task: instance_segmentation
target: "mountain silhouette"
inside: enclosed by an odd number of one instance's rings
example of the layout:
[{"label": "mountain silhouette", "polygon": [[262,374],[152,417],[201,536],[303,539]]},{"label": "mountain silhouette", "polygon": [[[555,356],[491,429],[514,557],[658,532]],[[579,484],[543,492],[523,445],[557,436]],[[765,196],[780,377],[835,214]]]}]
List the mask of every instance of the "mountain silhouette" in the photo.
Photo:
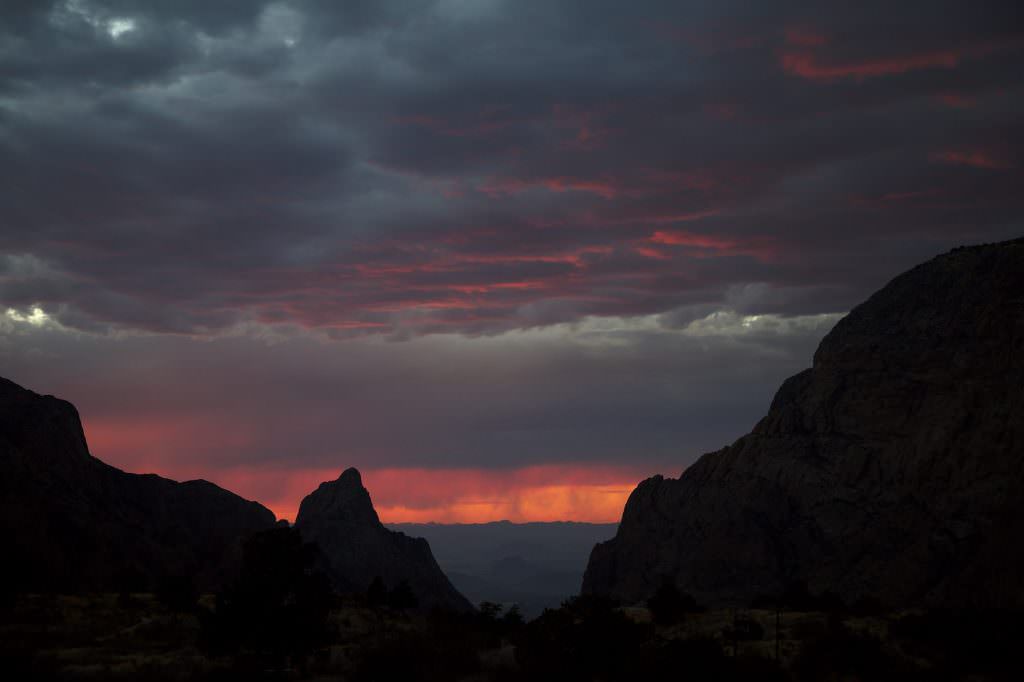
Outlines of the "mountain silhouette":
[{"label": "mountain silhouette", "polygon": [[767,413],[751,432],[722,450],[704,455],[676,480],[657,476],[641,483],[629,497],[616,538],[594,547],[583,582],[583,592],[636,602],[647,598],[667,580],[708,604],[744,603],[761,596],[782,594],[798,585],[812,593],[833,593],[849,603],[863,601],[892,606],[1024,606],[1024,390],[1024,240],[957,249],[903,273],[840,321],[819,345],[811,368],[784,381]]},{"label": "mountain silhouette", "polygon": [[349,467],[334,481],[324,482],[301,502],[295,525],[306,540],[317,544],[324,556],[328,573],[339,592],[365,591],[376,578],[380,578],[385,586],[393,589],[404,583],[410,588],[420,606],[426,608],[439,607],[450,610],[467,611],[473,607],[453,586],[437,564],[426,540],[386,529],[380,522],[368,492],[363,486],[359,472]]},{"label": "mountain silhouette", "polygon": [[253,532],[274,526],[275,518],[271,511],[204,480],[179,483],[151,474],[140,475],[123,472],[90,455],[77,410],[69,403],[51,396],[41,396],[0,377],[0,531],[5,539],[4,570],[16,588],[33,591],[89,591],[157,589],[166,579],[187,576],[202,587],[212,587],[225,579],[238,555],[241,539]]},{"label": "mountain silhouette", "polygon": [[[275,515],[260,504],[246,500],[205,480],[177,482],[151,474],[128,474],[91,456],[75,406],[52,396],[43,396],[0,378],[0,531],[6,539],[2,578],[7,587],[20,591],[54,592],[151,591],[183,578],[206,590],[219,588],[234,578],[241,561],[243,542],[255,533],[275,527]],[[363,592],[378,575],[393,589],[406,582],[421,606],[470,611],[471,605],[452,586],[434,560],[427,541],[383,528],[357,470],[348,468],[335,482],[324,483],[302,502],[296,525],[306,540],[316,543],[338,592]]]}]

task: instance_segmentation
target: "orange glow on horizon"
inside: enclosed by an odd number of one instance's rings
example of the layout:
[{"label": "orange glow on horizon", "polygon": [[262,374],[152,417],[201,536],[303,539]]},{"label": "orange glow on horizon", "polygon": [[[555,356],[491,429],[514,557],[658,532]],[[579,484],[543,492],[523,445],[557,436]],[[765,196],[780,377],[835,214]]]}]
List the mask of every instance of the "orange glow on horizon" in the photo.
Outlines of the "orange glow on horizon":
[{"label": "orange glow on horizon", "polygon": [[[548,521],[571,521],[601,523],[618,522],[627,499],[638,481],[656,472],[603,464],[547,464],[508,469],[462,468],[436,469],[410,467],[360,470],[364,482],[382,522],[478,523],[503,520],[515,522]],[[251,436],[228,432],[210,419],[168,419],[119,423],[93,419],[84,425],[92,454],[132,473],[155,473],[176,480],[206,479],[249,500],[259,501],[279,518],[295,520],[301,500],[325,481],[334,481],[348,465],[341,457],[336,467],[299,467],[291,469],[255,465],[219,467],[193,463],[182,465],[178,457],[189,441],[202,440],[215,452],[219,447],[241,449],[255,445]]]},{"label": "orange glow on horizon", "polygon": [[[393,468],[362,470],[362,478],[382,522],[399,523],[403,522],[478,523],[503,520],[515,522],[548,521],[570,521],[607,523],[619,521],[626,501],[641,476],[612,467],[543,465],[510,470]],[[258,498],[280,518],[295,519],[301,499],[324,481],[334,480],[342,472],[340,468],[328,470],[307,470],[292,472],[237,472],[231,477],[244,488],[249,488],[254,479],[268,476],[284,485],[277,486],[278,493]]]}]

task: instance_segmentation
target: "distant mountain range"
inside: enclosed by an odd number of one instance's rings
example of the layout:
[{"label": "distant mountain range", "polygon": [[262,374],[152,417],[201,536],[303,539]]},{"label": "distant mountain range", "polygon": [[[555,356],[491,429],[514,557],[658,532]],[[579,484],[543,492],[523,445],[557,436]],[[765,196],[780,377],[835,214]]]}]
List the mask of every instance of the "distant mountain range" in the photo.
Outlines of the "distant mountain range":
[{"label": "distant mountain range", "polygon": [[596,543],[609,539],[615,534],[617,524],[594,524],[570,522],[536,523],[513,523],[501,521],[481,524],[387,524],[389,528],[428,540],[438,562],[457,589],[475,604],[485,601],[507,604],[516,603],[527,617],[537,615],[545,608],[555,608],[568,598],[579,593],[587,558]]},{"label": "distant mountain range", "polygon": [[616,537],[594,548],[586,573],[583,591],[637,603],[669,581],[710,605],[736,604],[797,590],[833,594],[850,604],[950,606],[1024,607],[1024,329],[1024,238],[1010,242],[957,249],[902,274],[839,322],[821,342],[811,368],[783,382],[766,415],[751,432],[724,449],[704,456],[677,479],[655,477],[642,482],[630,496]]}]

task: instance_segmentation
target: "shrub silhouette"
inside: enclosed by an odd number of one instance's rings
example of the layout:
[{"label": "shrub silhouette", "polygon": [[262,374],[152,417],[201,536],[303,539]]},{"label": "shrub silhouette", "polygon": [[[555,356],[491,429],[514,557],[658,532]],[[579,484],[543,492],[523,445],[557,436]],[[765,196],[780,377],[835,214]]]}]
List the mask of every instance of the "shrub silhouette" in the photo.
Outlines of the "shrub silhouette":
[{"label": "shrub silhouette", "polygon": [[723,633],[725,639],[733,641],[757,641],[763,639],[764,635],[764,628],[756,621],[747,617],[736,617],[734,621]]},{"label": "shrub silhouette", "polygon": [[798,581],[790,584],[784,591],[782,595],[778,600],[778,605],[785,609],[805,612],[816,611],[831,613],[841,613],[847,610],[844,602],[835,592],[827,590],[819,594],[812,594],[805,582]]},{"label": "shrub silhouette", "polygon": [[688,613],[693,613],[701,610],[695,599],[691,595],[680,592],[674,582],[666,580],[648,600],[647,605],[654,622],[659,625],[670,625],[678,622]]},{"label": "shrub silhouette", "polygon": [[398,630],[389,632],[388,636],[360,652],[354,678],[358,682],[447,682],[464,678],[480,670],[479,659],[471,637],[467,637],[461,629],[453,631],[441,627],[430,629],[428,633]]},{"label": "shrub silhouette", "polygon": [[780,682],[787,679],[781,668],[773,661],[756,657],[737,657],[727,656],[721,645],[714,639],[707,637],[694,637],[680,640],[675,639],[647,646],[641,652],[642,658],[638,660],[635,675],[629,679],[646,680],[671,680],[675,679],[728,681],[737,680],[756,680],[760,682]]},{"label": "shrub silhouette", "polygon": [[830,627],[825,634],[805,645],[792,668],[797,680],[810,682],[824,679],[861,680],[903,682],[914,677],[916,672],[910,664],[886,651],[878,639],[850,632],[846,627]]},{"label": "shrub silhouette", "polygon": [[504,608],[500,604],[488,601],[482,601],[478,606],[478,611],[480,618],[484,621],[496,621]]},{"label": "shrub silhouette", "polygon": [[172,612],[179,613],[189,613],[195,610],[201,593],[194,580],[189,576],[171,576],[166,578],[157,586],[156,595],[157,599]]},{"label": "shrub silhouette", "polygon": [[642,659],[641,647],[650,639],[651,627],[633,622],[618,609],[613,601],[593,596],[582,596],[567,600],[559,610],[546,610],[539,618],[532,621],[513,638],[522,679],[567,682],[598,679],[611,680],[635,679],[637,661]]},{"label": "shrub silhouette", "polygon": [[1013,670],[1019,678],[1019,643],[1024,640],[1024,614],[1007,610],[969,610],[942,610],[906,615],[891,623],[889,632],[891,637],[899,641],[902,649],[913,656],[933,661],[952,678],[967,678],[978,675],[993,676],[997,679],[1015,679],[1007,672]]}]

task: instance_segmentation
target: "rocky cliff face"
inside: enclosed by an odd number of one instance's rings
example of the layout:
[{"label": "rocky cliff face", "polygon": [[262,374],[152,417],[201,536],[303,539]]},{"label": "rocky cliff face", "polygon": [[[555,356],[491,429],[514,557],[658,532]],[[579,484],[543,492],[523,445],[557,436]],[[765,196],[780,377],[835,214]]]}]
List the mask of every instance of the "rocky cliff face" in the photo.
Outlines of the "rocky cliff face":
[{"label": "rocky cliff face", "polygon": [[456,591],[437,564],[425,539],[409,537],[403,533],[388,530],[381,524],[357,469],[349,468],[337,480],[324,483],[302,501],[295,524],[307,541],[315,542],[323,552],[328,571],[338,591],[365,591],[375,577],[380,576],[387,587],[392,588],[406,580],[422,607],[437,607],[461,611],[472,609],[468,601]]},{"label": "rocky cliff face", "polygon": [[850,604],[865,599],[892,606],[912,604],[1024,606],[1024,342],[1024,239],[955,250],[902,274],[839,322],[821,343],[809,369],[783,382],[768,412],[751,433],[722,450],[703,456],[678,479],[652,478],[641,483],[628,500],[617,537],[594,548],[583,582],[583,593],[607,594],[632,603],[646,598],[667,578],[708,604],[743,603],[757,596],[776,595],[795,583],[805,583],[811,592],[834,591]]},{"label": "rocky cliff face", "polygon": [[267,509],[205,481],[176,482],[153,475],[129,475],[90,456],[77,411],[69,402],[29,391],[5,379],[0,379],[0,532],[4,538],[3,578],[25,591],[53,591],[154,589],[170,576],[191,576],[203,587],[212,587],[226,576],[241,537],[274,524],[274,515]]}]

